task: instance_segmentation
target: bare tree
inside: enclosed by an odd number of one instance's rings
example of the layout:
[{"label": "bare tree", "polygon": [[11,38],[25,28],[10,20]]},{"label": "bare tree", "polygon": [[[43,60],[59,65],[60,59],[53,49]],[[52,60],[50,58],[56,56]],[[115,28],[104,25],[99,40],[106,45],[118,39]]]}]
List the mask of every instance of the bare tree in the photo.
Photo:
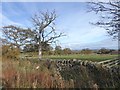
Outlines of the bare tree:
[{"label": "bare tree", "polygon": [[5,25],[2,29],[3,33],[3,38],[1,38],[2,42],[13,46],[19,48],[21,47],[19,46],[21,46],[28,42],[29,41],[28,36],[30,39],[30,35],[34,34],[33,35],[35,34],[28,28],[29,29],[24,29],[16,26],[10,25],[6,26]]},{"label": "bare tree", "polygon": [[101,15],[100,18],[101,19],[97,22],[95,23],[91,23],[101,27],[105,28],[110,36],[113,36],[113,38],[118,38],[119,40],[118,34],[120,31],[120,0],[110,0],[107,2],[103,1],[105,2],[94,2],[96,1],[92,2],[88,2],[90,3],[88,5],[90,6],[89,9],[91,11],[97,12],[95,13]]},{"label": "bare tree", "polygon": [[54,11],[50,12],[46,11],[47,12],[40,12],[36,14],[32,17],[32,22],[34,26],[34,30],[36,34],[35,35],[36,44],[37,42],[39,46],[39,59],[43,58],[42,57],[42,45],[43,47],[42,43],[46,43],[50,44],[55,42],[57,38],[62,37],[60,36],[64,36],[63,33],[62,33],[57,34],[56,32],[55,23],[56,17],[57,19],[56,12]]}]

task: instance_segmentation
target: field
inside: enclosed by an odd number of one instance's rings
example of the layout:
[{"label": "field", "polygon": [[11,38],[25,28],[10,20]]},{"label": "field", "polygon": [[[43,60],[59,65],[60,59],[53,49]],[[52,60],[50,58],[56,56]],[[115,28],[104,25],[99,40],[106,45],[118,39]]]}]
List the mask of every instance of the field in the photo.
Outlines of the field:
[{"label": "field", "polygon": [[[102,55],[96,54],[72,54],[68,55],[45,55],[44,54],[43,59],[49,59],[47,58],[52,59],[56,59],[54,60],[59,59],[76,59],[83,60],[96,61],[101,61],[106,60],[113,59],[118,57],[118,55],[114,55],[106,54]],[[29,57],[27,58],[32,58],[37,59],[38,57],[36,54],[35,56]]]}]

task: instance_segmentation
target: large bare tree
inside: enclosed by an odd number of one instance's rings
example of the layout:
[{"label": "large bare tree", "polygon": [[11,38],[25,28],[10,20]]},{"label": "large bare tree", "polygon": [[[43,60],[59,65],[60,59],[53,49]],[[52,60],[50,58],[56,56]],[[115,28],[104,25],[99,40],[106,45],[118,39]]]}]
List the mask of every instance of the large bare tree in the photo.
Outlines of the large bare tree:
[{"label": "large bare tree", "polygon": [[36,14],[31,18],[32,20],[33,26],[32,28],[28,28],[26,29],[12,25],[4,26],[3,29],[2,28],[4,38],[1,40],[7,40],[8,44],[10,44],[18,48],[27,44],[31,44],[38,45],[39,47],[39,59],[43,58],[42,57],[42,48],[44,48],[46,44],[50,45],[52,43],[56,42],[57,38],[64,36],[63,33],[57,33],[56,30],[55,25],[55,21],[57,17],[55,11],[50,12],[46,11],[47,12],[40,12]]},{"label": "large bare tree", "polygon": [[51,12],[47,11],[45,12],[39,12],[35,14],[32,18],[32,22],[34,26],[34,30],[32,30],[36,33],[35,36],[35,40],[36,42],[39,46],[39,59],[43,58],[42,57],[42,47],[43,45],[41,44],[46,43],[50,44],[55,42],[57,38],[64,36],[63,33],[57,33],[56,30],[55,25],[55,21],[57,17],[56,12],[54,11]]},{"label": "large bare tree", "polygon": [[89,9],[91,11],[97,12],[95,13],[100,15],[100,20],[98,22],[94,23],[92,24],[94,24],[101,27],[105,28],[110,36],[114,36],[112,37],[117,38],[120,40],[119,36],[118,38],[118,34],[120,31],[120,0],[111,0],[102,2],[97,1],[89,2],[88,5],[90,6]]}]

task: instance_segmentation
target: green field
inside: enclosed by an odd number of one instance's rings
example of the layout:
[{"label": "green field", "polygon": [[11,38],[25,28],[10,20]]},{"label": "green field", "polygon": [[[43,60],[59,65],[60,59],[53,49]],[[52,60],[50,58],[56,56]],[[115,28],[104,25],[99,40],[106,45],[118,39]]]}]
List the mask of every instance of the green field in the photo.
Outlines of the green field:
[{"label": "green field", "polygon": [[[44,54],[43,59],[56,59],[54,60],[59,59],[75,59],[84,60],[97,61],[101,61],[106,60],[113,59],[118,57],[118,55],[112,55],[108,54],[104,55],[94,54],[87,54],[89,55],[85,54],[84,55],[82,54],[73,54],[69,55],[45,55]],[[32,58],[37,59],[38,57],[36,54],[35,56],[29,57],[27,58]]]},{"label": "green field", "polygon": [[84,55],[78,54],[74,54],[72,55],[55,55],[47,56],[43,56],[43,58],[57,59],[76,59],[85,60],[98,61],[107,60],[117,58],[118,55],[97,55],[93,54],[89,55]]}]

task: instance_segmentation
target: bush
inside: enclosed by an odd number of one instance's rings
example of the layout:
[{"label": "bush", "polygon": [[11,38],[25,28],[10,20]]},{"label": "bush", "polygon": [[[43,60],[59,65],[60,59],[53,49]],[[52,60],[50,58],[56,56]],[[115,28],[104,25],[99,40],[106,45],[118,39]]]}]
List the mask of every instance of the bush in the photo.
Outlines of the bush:
[{"label": "bush", "polygon": [[12,47],[9,45],[3,45],[2,48],[2,56],[8,58],[18,58],[20,53],[20,50],[17,48]]},{"label": "bush", "polygon": [[93,52],[93,51],[87,48],[88,49],[83,49],[81,50],[81,54],[92,54]]}]

